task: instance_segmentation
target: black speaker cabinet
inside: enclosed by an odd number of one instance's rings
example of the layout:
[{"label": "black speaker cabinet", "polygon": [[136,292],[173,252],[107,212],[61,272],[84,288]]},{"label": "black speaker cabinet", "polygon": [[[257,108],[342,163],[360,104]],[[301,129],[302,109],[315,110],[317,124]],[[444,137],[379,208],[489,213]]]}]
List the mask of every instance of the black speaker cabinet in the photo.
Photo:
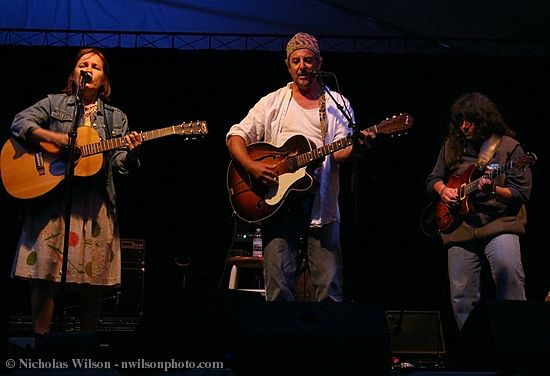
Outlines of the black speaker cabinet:
[{"label": "black speaker cabinet", "polygon": [[102,316],[141,316],[143,312],[144,268],[122,268],[121,284],[120,288],[114,289],[106,292],[102,308]]},{"label": "black speaker cabinet", "polygon": [[439,311],[386,311],[386,317],[391,337],[391,352],[394,354],[412,354],[435,355],[446,355],[446,351]]},{"label": "black speaker cabinet", "polygon": [[550,375],[550,366],[547,361],[550,357],[550,303],[541,301],[516,301],[496,300],[481,302],[471,313],[465,323],[461,332],[459,350],[461,362],[468,368],[483,370],[496,370],[508,374]]},{"label": "black speaker cabinet", "polygon": [[103,316],[113,315],[114,316],[141,316],[143,313],[143,301],[145,269],[145,241],[142,239],[135,239],[121,238],[121,257],[122,265],[121,284],[120,288],[113,290],[107,292],[103,303],[102,312]]}]

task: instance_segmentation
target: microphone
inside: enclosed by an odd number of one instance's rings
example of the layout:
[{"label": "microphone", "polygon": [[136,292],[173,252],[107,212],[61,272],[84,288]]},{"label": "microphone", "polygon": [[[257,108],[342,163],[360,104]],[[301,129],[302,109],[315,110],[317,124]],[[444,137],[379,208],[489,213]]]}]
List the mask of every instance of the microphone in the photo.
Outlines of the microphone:
[{"label": "microphone", "polygon": [[92,77],[91,73],[87,72],[88,71],[81,70],[80,73],[81,78],[83,83],[87,83],[92,81]]},{"label": "microphone", "polygon": [[334,73],[325,71],[321,71],[313,70],[314,69],[308,71],[308,73],[309,75],[315,78],[330,77],[334,76]]}]

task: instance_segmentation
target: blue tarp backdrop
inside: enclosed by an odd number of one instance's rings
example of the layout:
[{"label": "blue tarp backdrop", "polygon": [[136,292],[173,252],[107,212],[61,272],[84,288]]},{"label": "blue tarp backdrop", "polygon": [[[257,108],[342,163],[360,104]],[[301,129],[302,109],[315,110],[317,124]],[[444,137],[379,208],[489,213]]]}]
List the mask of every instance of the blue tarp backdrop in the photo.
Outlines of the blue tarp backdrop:
[{"label": "blue tarp backdrop", "polygon": [[196,32],[263,34],[291,34],[300,29],[337,35],[362,35],[368,31],[369,35],[383,35],[382,29],[377,26],[375,21],[339,8],[327,2],[311,0],[294,1],[288,0],[270,1],[224,0],[212,1],[180,1],[176,0],[158,1],[149,0],[103,1],[64,0],[36,1],[0,1],[2,14],[0,28],[25,28],[79,30],[99,30],[145,32]]},{"label": "blue tarp backdrop", "polygon": [[[284,39],[298,31],[306,31],[319,35],[324,51],[351,52],[456,54],[531,56],[550,56],[550,2],[529,0],[519,2],[463,0],[459,2],[452,0],[433,1],[425,0],[358,1],[354,0],[325,1],[321,0],[283,0],[273,1],[251,0],[216,0],[194,1],[170,0],[116,0],[112,1],[92,0],[0,0],[0,44],[39,45],[94,45],[100,47],[153,47],[187,49],[235,49],[280,50],[284,44]],[[187,35],[184,39],[174,39],[174,35]],[[253,39],[243,40],[242,35]]]}]

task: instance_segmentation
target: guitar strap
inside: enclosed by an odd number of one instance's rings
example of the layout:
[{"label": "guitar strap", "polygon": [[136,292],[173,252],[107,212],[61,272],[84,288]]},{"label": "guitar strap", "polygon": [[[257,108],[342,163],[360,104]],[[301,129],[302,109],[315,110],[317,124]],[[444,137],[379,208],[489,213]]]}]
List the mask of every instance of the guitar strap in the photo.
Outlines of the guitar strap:
[{"label": "guitar strap", "polygon": [[491,159],[493,158],[501,140],[501,135],[492,134],[490,138],[485,141],[482,146],[478,158],[477,163],[477,167],[479,171],[483,171]]},{"label": "guitar strap", "polygon": [[323,142],[324,146],[326,142],[325,138],[326,136],[326,104],[325,91],[323,87],[322,89],[319,98],[319,114],[320,124],[321,134]]}]

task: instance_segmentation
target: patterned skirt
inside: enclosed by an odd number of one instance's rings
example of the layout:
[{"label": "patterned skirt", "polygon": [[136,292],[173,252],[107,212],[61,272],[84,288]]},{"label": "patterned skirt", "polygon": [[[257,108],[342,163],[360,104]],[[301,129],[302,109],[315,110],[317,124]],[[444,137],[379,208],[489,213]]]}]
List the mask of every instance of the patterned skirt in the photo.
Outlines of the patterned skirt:
[{"label": "patterned skirt", "polygon": [[[70,230],[68,241],[67,283],[83,283],[108,286],[120,284],[121,276],[121,261],[120,240],[112,208],[107,205],[103,196],[93,191],[74,191],[71,210]],[[13,276],[31,279],[40,279],[60,282],[61,278],[64,246],[65,218],[65,200],[61,198],[55,202],[26,209],[19,244],[12,271]]]}]

